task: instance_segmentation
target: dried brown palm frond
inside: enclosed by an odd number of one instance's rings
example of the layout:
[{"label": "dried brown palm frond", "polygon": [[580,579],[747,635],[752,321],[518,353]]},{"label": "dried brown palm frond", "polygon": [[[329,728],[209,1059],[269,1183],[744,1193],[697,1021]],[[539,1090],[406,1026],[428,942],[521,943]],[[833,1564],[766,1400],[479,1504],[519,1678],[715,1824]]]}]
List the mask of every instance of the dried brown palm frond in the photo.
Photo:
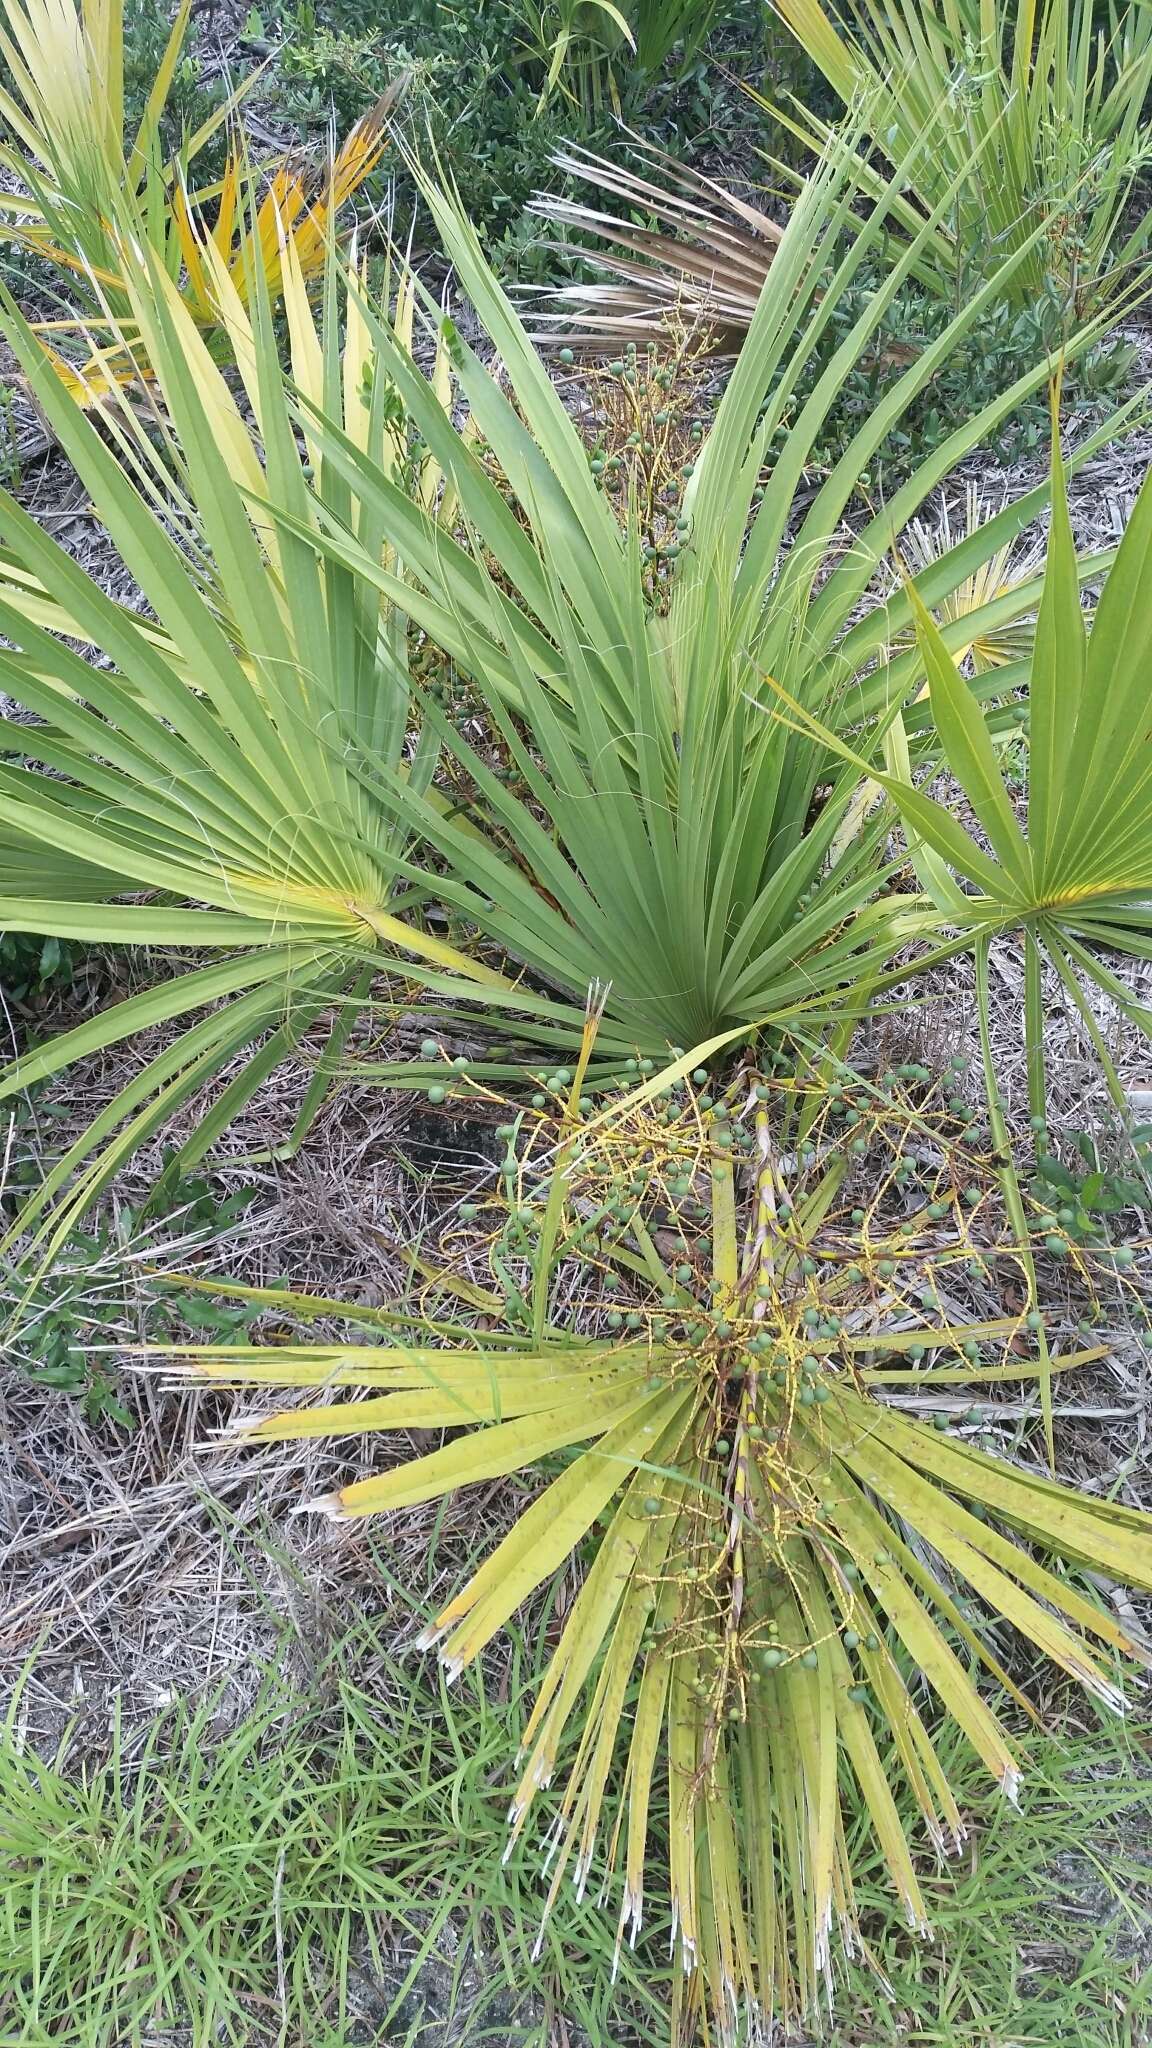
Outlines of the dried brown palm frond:
[{"label": "dried brown palm frond", "polygon": [[589,259],[608,281],[566,284],[545,294],[537,340],[614,348],[628,340],[647,340],[658,335],[668,316],[707,333],[711,347],[733,354],[742,343],[783,230],[769,215],[651,145],[629,138],[633,155],[660,177],[660,184],[642,172],[572,144],[552,157],[556,169],[623,199],[647,221],[628,220],[579,201],[541,193],[531,201],[531,211],[560,227],[596,237],[606,247],[589,252]]}]

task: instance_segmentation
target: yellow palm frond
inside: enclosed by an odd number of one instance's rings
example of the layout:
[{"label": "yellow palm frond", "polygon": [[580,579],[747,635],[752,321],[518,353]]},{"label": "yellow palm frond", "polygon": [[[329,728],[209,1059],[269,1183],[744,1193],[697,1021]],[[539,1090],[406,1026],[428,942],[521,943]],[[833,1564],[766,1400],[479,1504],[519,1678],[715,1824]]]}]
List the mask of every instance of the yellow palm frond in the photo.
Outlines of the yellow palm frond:
[{"label": "yellow palm frond", "polygon": [[[423,1302],[384,1343],[168,1351],[182,1369],[218,1382],[319,1389],[320,1401],[238,1426],[256,1442],[459,1425],[440,1447],[360,1477],[314,1505],[342,1518],[392,1512],[562,1456],[531,1505],[423,1633],[452,1678],[476,1659],[532,1593],[597,1538],[524,1731],[509,1811],[512,1842],[526,1836],[542,1793],[567,1759],[548,1834],[546,1914],[565,1883],[617,1893],[619,1942],[636,1940],[654,1882],[651,1821],[657,1801],[668,1813],[667,1884],[680,1963],[679,2012],[734,2043],[750,2011],[788,2025],[823,2003],[839,1950],[864,1951],[857,1857],[884,1867],[903,1921],[925,1935],[931,1913],[901,1801],[940,1857],[961,1850],[967,1830],[925,1708],[930,1691],[1009,1799],[1020,1784],[1018,1749],[979,1668],[1026,1714],[1031,1706],[1002,1661],[993,1620],[1010,1626],[1109,1709],[1122,1707],[1116,1656],[1151,1661],[1075,1567],[1125,1583],[1152,1586],[1152,1518],[989,1454],[958,1382],[1040,1381],[1100,1352],[1021,1358],[1024,1311],[963,1329],[941,1318],[923,1249],[943,1211],[958,1263],[974,1252],[971,1194],[1001,1217],[993,1170],[889,1076],[879,1093],[844,1087],[869,1120],[866,1212],[843,1098],[814,1097],[810,1078],[741,1076],[718,1106],[686,1085],[687,1058],[594,1119],[581,1110],[582,1068],[552,1114],[521,1118],[523,1164],[489,1211],[534,1248],[537,1273],[574,1254],[625,1280],[633,1310],[612,1309],[588,1337],[519,1314],[502,1230],[488,1240],[510,1304],[501,1348],[459,1321],[432,1344],[419,1332],[438,1291],[461,1313],[455,1275],[426,1274]],[[938,1160],[912,1216],[886,1238],[879,1211],[911,1138]],[[1021,1300],[1034,1299],[1027,1251],[1004,1222],[984,1251],[1019,1274]],[[794,1160],[799,1127],[822,1160],[798,1183]],[[971,1363],[975,1340],[1004,1349],[1000,1365]],[[934,1417],[905,1412],[908,1398],[942,1404]],[[582,1312],[570,1276],[562,1293],[566,1314]],[[589,1218],[605,1218],[587,1253]]]},{"label": "yellow palm frond", "polygon": [[[1044,542],[1035,539],[1020,546],[1011,542],[998,549],[935,608],[934,615],[941,626],[957,623],[1029,586],[1024,602],[1026,614],[1034,614],[1036,607],[1035,581],[1044,563]],[[901,537],[900,550],[903,562],[912,575],[928,570],[951,549],[977,533],[1003,510],[1008,497],[994,505],[975,481],[967,481],[961,511],[946,500],[934,525],[917,518]],[[959,669],[980,675],[1028,656],[1034,640],[1034,617],[1004,617],[1001,606],[1000,622],[991,628],[981,624],[972,638],[950,648]]]}]

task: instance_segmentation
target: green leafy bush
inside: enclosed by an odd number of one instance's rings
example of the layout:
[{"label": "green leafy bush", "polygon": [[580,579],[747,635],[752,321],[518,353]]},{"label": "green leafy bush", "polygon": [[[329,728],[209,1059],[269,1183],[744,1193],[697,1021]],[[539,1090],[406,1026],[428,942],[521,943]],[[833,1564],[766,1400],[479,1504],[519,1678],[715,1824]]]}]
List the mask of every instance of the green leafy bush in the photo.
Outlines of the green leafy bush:
[{"label": "green leafy bush", "polygon": [[[342,426],[310,409],[302,450],[267,306],[251,328],[235,313],[236,342],[267,463],[178,295],[145,256],[133,284],[133,316],[184,451],[180,502],[195,531],[191,552],[172,547],[98,435],[42,367],[41,400],[158,617],[155,628],[112,603],[9,501],[10,570],[0,604],[24,651],[0,656],[5,686],[46,722],[35,743],[51,771],[20,761],[26,727],[7,736],[16,758],[0,771],[12,841],[0,919],[13,928],[207,951],[208,963],[151,987],[32,1054],[0,1080],[3,1095],[141,1029],[183,1017],[185,1026],[57,1166],[38,1199],[85,1203],[126,1154],[245,1048],[254,1048],[184,1148],[187,1170],[276,1064],[335,1029],[382,971],[415,997],[473,1005],[489,1050],[469,1071],[498,1080],[557,1061],[579,1035],[589,982],[611,981],[592,1082],[616,1077],[628,1059],[837,1009],[921,929],[938,931],[935,909],[885,890],[875,856],[886,821],[854,814],[861,778],[774,714],[776,685],[879,742],[889,691],[913,686],[909,595],[860,608],[902,527],[952,466],[1047,378],[1043,360],[935,449],[843,555],[840,523],[877,451],[996,296],[995,279],[882,397],[780,556],[828,412],[869,348],[916,252],[864,303],[823,370],[812,372],[835,310],[884,232],[884,212],[842,244],[852,196],[849,153],[835,152],[795,212],[778,257],[792,292],[767,291],[712,425],[665,479],[663,505],[672,525],[654,565],[576,430],[468,226],[430,189],[439,229],[505,366],[511,398],[440,313],[435,378],[414,369],[408,337],[363,306],[341,365],[336,324],[318,341],[301,294],[288,302],[309,409],[340,390]],[[1032,519],[1047,494],[1038,488],[933,563],[919,581],[939,605]],[[115,653],[116,669],[83,662],[52,634],[44,597],[29,607],[28,577],[56,599],[61,627]],[[380,1078],[439,1087],[436,1059],[397,1061]],[[1036,579],[995,600],[1000,620],[1026,615],[1039,594]],[[428,491],[410,492],[409,454],[420,447]],[[35,374],[35,344],[15,322],[12,336]],[[454,671],[464,695],[459,710],[438,692]],[[915,745],[930,757],[934,735],[923,720]],[[946,630],[970,643],[972,619]]]},{"label": "green leafy bush", "polygon": [[[334,112],[341,131],[400,73],[406,73],[418,132],[430,135],[443,169],[467,196],[470,217],[485,239],[522,278],[536,281],[554,267],[536,246],[537,234],[523,212],[532,192],[547,180],[549,156],[558,143],[574,134],[584,141],[606,141],[615,128],[612,104],[575,104],[559,92],[540,100],[548,69],[534,62],[525,38],[525,12],[517,0],[481,0],[473,6],[436,0],[404,0],[383,19],[373,0],[347,0],[319,9],[299,0],[262,16],[262,27],[284,38],[276,59],[282,109],[304,125],[325,126]],[[746,101],[721,72],[701,59],[673,76],[625,66],[620,81],[621,106],[628,119],[651,132],[701,148],[740,134],[747,126]],[[737,68],[759,74],[765,43],[765,13],[751,0],[724,15],[724,57]],[[404,215],[415,197],[401,176],[398,197]]]},{"label": "green leafy bush", "polygon": [[30,933],[6,931],[0,933],[0,996],[6,995],[23,1002],[52,988],[65,985],[71,980],[78,952],[77,946],[52,935],[46,937]]},{"label": "green leafy bush", "polygon": [[[1059,308],[1043,296],[1039,304],[1018,310],[1007,298],[988,307],[981,322],[966,336],[877,451],[866,482],[878,494],[890,493],[950,436],[972,412],[1008,392],[1032,364],[1046,357],[1057,361],[1066,343],[1066,327]],[[884,321],[869,359],[847,378],[814,452],[816,465],[826,471],[844,454],[861,422],[869,417],[882,395],[895,385],[904,367],[948,330],[955,310],[911,279]],[[1127,394],[1137,356],[1136,345],[1105,337],[1071,365],[1063,387],[1063,416],[1071,432],[1082,432],[1098,422]],[[1050,436],[1047,394],[1039,390],[1022,399],[995,427],[985,445],[993,458],[1008,469],[1029,457],[1042,458]],[[838,308],[829,328],[825,357],[830,356],[867,294],[879,288],[876,275],[861,285],[859,296]]]}]

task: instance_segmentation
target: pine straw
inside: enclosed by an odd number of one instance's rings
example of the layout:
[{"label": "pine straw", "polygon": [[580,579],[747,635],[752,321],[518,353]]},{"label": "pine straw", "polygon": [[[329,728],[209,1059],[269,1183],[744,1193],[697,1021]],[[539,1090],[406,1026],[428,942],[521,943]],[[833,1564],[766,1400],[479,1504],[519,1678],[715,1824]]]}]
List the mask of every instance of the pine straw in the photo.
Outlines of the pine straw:
[{"label": "pine straw", "polygon": [[[172,1693],[196,1694],[232,1670],[226,1699],[239,1715],[283,1632],[277,1617],[290,1616],[305,1641],[365,1609],[394,1616],[398,1654],[419,1629],[406,1601],[391,1601],[389,1579],[429,1607],[455,1590],[473,1553],[517,1519],[533,1486],[479,1488],[448,1505],[408,1511],[384,1529],[348,1531],[297,1509],[345,1480],[356,1455],[347,1445],[274,1447],[255,1456],[219,1436],[225,1424],[257,1398],[169,1387],[125,1358],[118,1393],[137,1422],[131,1435],[107,1421],[90,1429],[75,1399],[30,1382],[18,1369],[0,1375],[0,1688],[14,1683],[31,1652],[37,1651],[36,1676],[25,1706],[57,1726],[66,1706],[103,1719],[114,1694],[127,1712],[145,1715]],[[179,1215],[143,1227],[133,1239],[135,1314],[103,1333],[110,1357],[141,1340],[148,1267],[165,1274],[217,1272],[256,1286],[287,1276],[295,1288],[365,1305],[396,1301],[410,1281],[405,1248],[435,1244],[438,1221],[487,1167],[479,1150],[414,1175],[401,1161],[426,1149],[436,1125],[421,1097],[415,1106],[351,1079],[326,1103],[295,1159],[252,1164],[250,1154],[285,1141],[311,1070],[306,1057],[277,1071],[213,1157],[211,1179],[220,1198],[254,1188],[252,1209],[209,1244],[179,1234]],[[55,1148],[67,1144],[161,1042],[157,1033],[71,1069],[53,1088],[54,1117],[41,1127]],[[104,1210],[142,1203],[163,1165],[160,1139],[136,1156]],[[389,1462],[407,1457],[414,1439],[399,1436],[386,1447]],[[163,1144],[181,1137],[191,1117],[167,1130]]]}]

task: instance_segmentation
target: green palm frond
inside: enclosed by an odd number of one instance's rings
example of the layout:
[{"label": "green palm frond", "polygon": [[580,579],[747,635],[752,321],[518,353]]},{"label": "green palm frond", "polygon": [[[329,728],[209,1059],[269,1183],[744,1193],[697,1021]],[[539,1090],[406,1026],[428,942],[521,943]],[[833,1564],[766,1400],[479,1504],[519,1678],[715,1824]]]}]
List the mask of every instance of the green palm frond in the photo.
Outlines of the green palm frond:
[{"label": "green palm frond", "polygon": [[[218,281],[259,438],[217,368],[172,282],[145,253],[133,277],[134,321],[154,364],[178,457],[188,523],[209,571],[170,540],[132,478],[59,384],[14,308],[8,324],[43,406],[155,617],[116,604],[9,498],[4,505],[7,556],[0,575],[4,686],[36,720],[33,760],[28,723],[6,722],[3,732],[4,845],[0,848],[0,918],[8,928],[207,955],[211,963],[153,986],[19,1059],[0,1083],[4,1096],[158,1023],[185,1025],[54,1168],[23,1221],[24,1227],[59,1196],[64,1229],[120,1161],[242,1051],[250,1057],[181,1154],[197,1158],[273,1067],[318,1031],[346,1028],[352,996],[376,963],[393,971],[398,995],[422,972],[500,982],[421,924],[398,918],[397,863],[405,837],[342,756],[335,735],[353,730],[382,769],[393,763],[417,792],[432,773],[435,747],[411,739],[406,632],[371,580],[323,562],[297,536],[271,528],[253,508],[270,482],[307,532],[324,501],[346,511],[344,487],[329,474],[310,495],[265,297],[251,321],[220,266]],[[318,333],[290,249],[284,249],[297,385],[326,392],[350,440],[377,453],[382,476],[407,462],[352,294],[333,272],[331,317]],[[353,530],[374,566],[394,561],[371,515],[352,512]],[[334,338],[340,291],[348,330],[342,359]],[[72,640],[100,649],[106,662],[81,658]],[[433,376],[442,403],[446,363]]]},{"label": "green palm frond", "polygon": [[1118,1106],[1125,1108],[1123,1092],[1083,989],[1093,983],[1145,1034],[1152,1034],[1152,1015],[1107,964],[1108,955],[1152,958],[1152,774],[1144,757],[1147,685],[1152,629],[1146,598],[1152,554],[1152,479],[1146,479],[1097,600],[1090,633],[1083,612],[1053,398],[1052,525],[1028,679],[1029,759],[1026,825],[1017,815],[982,712],[951,661],[939,629],[913,592],[915,623],[943,759],[970,803],[986,843],[981,847],[948,807],[901,775],[878,775],[924,854],[917,865],[943,917],[983,951],[994,932],[1019,928],[1025,940],[1026,1029],[1033,1114],[1044,1113],[1042,961],[1050,960],[1092,1034]]},{"label": "green palm frond", "polygon": [[[1144,260],[1152,221],[1146,207],[1127,233],[1126,220],[1151,148],[1145,110],[1152,79],[1152,18],[1143,6],[1109,9],[1106,24],[1089,0],[852,0],[839,15],[818,0],[775,0],[775,10],[847,108],[865,107],[870,138],[885,159],[895,162],[927,125],[934,139],[910,177],[906,227],[936,211],[943,190],[956,178],[955,203],[933,229],[933,246],[938,286],[951,295],[958,279],[984,275],[1013,249],[1022,250],[1022,266],[1004,279],[1007,294],[1023,309],[1049,298],[1082,312],[1127,289],[1129,266]],[[799,104],[789,111],[760,102],[809,146],[820,147],[829,130]],[[862,158],[861,179],[875,189],[879,174]]]}]

